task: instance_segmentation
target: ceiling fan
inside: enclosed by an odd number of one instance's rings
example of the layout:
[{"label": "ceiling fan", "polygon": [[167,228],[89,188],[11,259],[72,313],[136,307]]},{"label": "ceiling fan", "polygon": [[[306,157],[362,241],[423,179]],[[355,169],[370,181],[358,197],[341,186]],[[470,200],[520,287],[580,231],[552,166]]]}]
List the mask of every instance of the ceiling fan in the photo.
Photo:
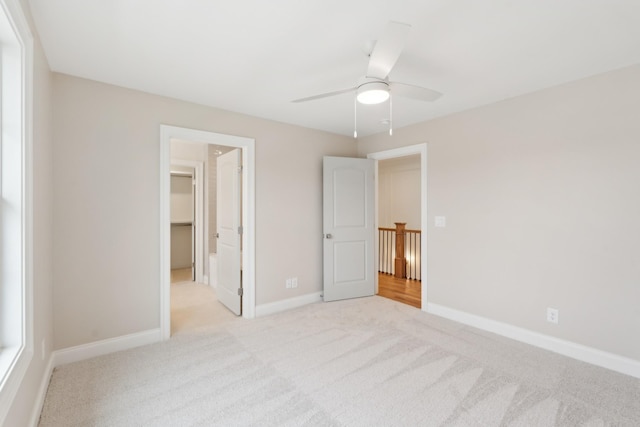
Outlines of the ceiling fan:
[{"label": "ceiling fan", "polygon": [[404,47],[411,25],[403,23],[390,21],[387,25],[383,34],[375,44],[369,56],[369,62],[366,74],[355,87],[321,94],[299,99],[291,102],[298,103],[320,99],[350,92],[356,92],[356,99],[362,104],[378,104],[388,100],[391,94],[423,101],[434,101],[443,95],[435,90],[409,84],[389,81],[388,76],[398,59]]}]

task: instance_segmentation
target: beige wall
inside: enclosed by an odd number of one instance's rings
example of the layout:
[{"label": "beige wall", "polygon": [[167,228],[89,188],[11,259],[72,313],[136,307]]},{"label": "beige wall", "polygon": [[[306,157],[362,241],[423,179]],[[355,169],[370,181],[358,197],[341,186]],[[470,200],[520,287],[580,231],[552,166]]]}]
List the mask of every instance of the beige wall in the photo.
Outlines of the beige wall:
[{"label": "beige wall", "polygon": [[[394,131],[394,136],[378,135],[358,140],[359,152],[363,154],[416,143],[428,142],[428,296],[430,302],[635,359],[640,361],[640,342],[637,338],[640,294],[640,125],[640,65],[623,69]],[[559,325],[545,322],[546,307],[559,308]],[[446,215],[447,228],[434,228],[433,221],[435,215]]]},{"label": "beige wall", "polygon": [[[54,212],[56,250],[54,256],[55,305],[54,322],[55,348],[63,348],[159,327],[159,159],[160,123],[252,138],[256,139],[256,293],[257,305],[320,291],[322,286],[321,167],[323,155],[349,156],[356,154],[356,144],[350,138],[264,120],[54,73],[54,181],[56,196]],[[285,289],[285,278],[299,276],[299,288]],[[114,177],[108,165],[118,164],[118,174]]]},{"label": "beige wall", "polygon": [[[53,189],[51,119],[51,73],[29,13],[26,0],[22,0],[21,4],[30,24],[35,39],[34,70],[33,118],[34,122],[33,135],[33,259],[33,311],[34,353],[23,381],[12,404],[4,424],[8,426],[28,426],[34,407],[34,401],[42,382],[50,355],[53,341],[52,302],[53,295],[52,264],[52,215]],[[42,343],[45,347],[44,359],[42,355]]]},{"label": "beige wall", "polygon": [[378,223],[379,227],[395,228],[395,222],[405,222],[407,229],[417,230],[421,229],[421,186],[420,155],[413,155],[394,159],[382,160],[378,162]]},{"label": "beige wall", "polygon": [[[178,160],[184,160],[196,162],[202,162],[204,163],[208,161],[208,144],[204,143],[178,140],[172,140],[170,143],[170,151],[171,161]],[[173,166],[172,169],[177,170]]]},{"label": "beige wall", "polygon": [[181,223],[194,221],[194,207],[193,180],[192,176],[171,175],[170,184],[171,189],[170,194],[170,215],[172,223],[176,222]]},{"label": "beige wall", "polygon": [[[191,268],[192,264],[193,241],[192,230],[193,223],[195,222],[194,213],[194,207],[193,180],[192,176],[171,175],[170,184],[171,190],[170,199],[171,235],[170,239],[171,243],[171,269],[178,269]],[[184,223],[190,223],[187,227]]]}]

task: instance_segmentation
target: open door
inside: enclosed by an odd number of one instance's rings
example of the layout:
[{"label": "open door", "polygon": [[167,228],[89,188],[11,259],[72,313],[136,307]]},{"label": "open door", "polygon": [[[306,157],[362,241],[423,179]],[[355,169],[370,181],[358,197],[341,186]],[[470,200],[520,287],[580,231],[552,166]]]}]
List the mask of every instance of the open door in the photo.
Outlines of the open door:
[{"label": "open door", "polygon": [[195,282],[196,280],[196,259],[197,245],[196,222],[196,214],[198,207],[196,201],[196,188],[195,169],[194,173],[191,178],[191,188],[192,210],[191,240],[192,245],[191,250],[191,280]]},{"label": "open door", "polygon": [[217,296],[220,302],[226,306],[237,315],[241,314],[242,301],[241,274],[241,235],[242,231],[241,224],[241,149],[235,149],[217,158],[217,285]]},{"label": "open door", "polygon": [[324,289],[323,296],[325,301],[330,301],[375,295],[374,241],[375,237],[374,211],[375,207],[375,186],[374,179],[375,161],[370,159],[331,157],[324,157],[323,168],[323,229]]}]

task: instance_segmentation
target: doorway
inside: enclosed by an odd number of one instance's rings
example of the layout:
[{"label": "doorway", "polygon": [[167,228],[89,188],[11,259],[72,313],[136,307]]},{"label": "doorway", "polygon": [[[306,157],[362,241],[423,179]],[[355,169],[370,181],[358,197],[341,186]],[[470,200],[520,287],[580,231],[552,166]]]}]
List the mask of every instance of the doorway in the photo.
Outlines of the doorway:
[{"label": "doorway", "polygon": [[[224,314],[225,309],[219,303],[224,303],[215,287],[216,283],[213,279],[217,270],[211,261],[216,259],[216,203],[217,199],[216,172],[217,161],[223,152],[239,149],[197,142],[171,140],[171,265],[170,310],[171,336],[184,333],[215,324]],[[239,206],[240,200],[236,198],[235,203]],[[238,251],[237,258],[241,257]]]},{"label": "doorway", "polygon": [[242,165],[242,220],[243,228],[242,239],[243,290],[242,309],[243,317],[252,319],[255,315],[255,141],[250,138],[227,135],[210,132],[164,125],[160,126],[160,177],[161,181],[160,208],[160,311],[160,326],[163,339],[168,339],[171,333],[170,284],[170,192],[171,141],[194,142],[202,144],[234,147],[241,149]]},{"label": "doorway", "polygon": [[[420,230],[426,232],[428,223],[427,210],[427,144],[423,143],[405,147],[367,154],[367,158],[373,159],[379,161],[400,158],[415,155],[420,155],[420,216],[419,220]],[[428,291],[427,280],[427,274],[423,270],[421,277],[421,286],[419,291],[420,297],[420,307],[423,311],[427,311],[427,295]],[[379,179],[378,162],[376,162],[376,169],[375,173],[376,179],[376,230],[380,225],[380,218],[378,218],[379,206]],[[421,264],[427,267],[427,238],[426,234],[420,241]],[[380,282],[376,280],[376,293],[380,292]],[[376,236],[376,252],[380,246],[377,233]]]},{"label": "doorway", "polygon": [[[192,281],[205,282],[203,256],[204,258],[203,234],[199,231],[204,230],[203,224],[204,188],[204,171],[202,159],[172,159],[170,165],[170,173],[173,181],[173,176],[182,175],[191,176],[191,189],[190,208],[184,199],[190,197],[186,194],[178,194],[176,198],[183,199],[177,203],[182,207],[172,205],[176,197],[170,187],[170,194],[171,234],[177,233],[184,241],[187,237],[186,233],[190,231],[192,251],[191,256]],[[189,188],[188,180],[182,184]],[[171,250],[172,256],[175,249],[172,244]],[[180,142],[181,147],[185,145],[181,140]],[[181,252],[186,252],[184,246]],[[176,227],[183,227],[177,231]],[[182,190],[187,191],[187,187]],[[175,213],[174,209],[179,209]]]}]

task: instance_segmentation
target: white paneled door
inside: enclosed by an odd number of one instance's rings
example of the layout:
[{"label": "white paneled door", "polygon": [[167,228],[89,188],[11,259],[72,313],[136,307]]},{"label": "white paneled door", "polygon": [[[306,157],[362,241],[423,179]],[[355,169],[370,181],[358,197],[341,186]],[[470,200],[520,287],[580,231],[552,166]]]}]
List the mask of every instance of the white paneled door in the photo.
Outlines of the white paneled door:
[{"label": "white paneled door", "polygon": [[217,296],[220,302],[226,306],[237,315],[241,314],[242,299],[241,280],[241,180],[241,149],[234,150],[218,157],[217,162],[217,264]]},{"label": "white paneled door", "polygon": [[324,301],[330,301],[375,295],[374,241],[375,237],[374,211],[375,207],[375,184],[374,179],[375,161],[370,159],[331,157],[324,157],[323,166],[323,217]]}]

